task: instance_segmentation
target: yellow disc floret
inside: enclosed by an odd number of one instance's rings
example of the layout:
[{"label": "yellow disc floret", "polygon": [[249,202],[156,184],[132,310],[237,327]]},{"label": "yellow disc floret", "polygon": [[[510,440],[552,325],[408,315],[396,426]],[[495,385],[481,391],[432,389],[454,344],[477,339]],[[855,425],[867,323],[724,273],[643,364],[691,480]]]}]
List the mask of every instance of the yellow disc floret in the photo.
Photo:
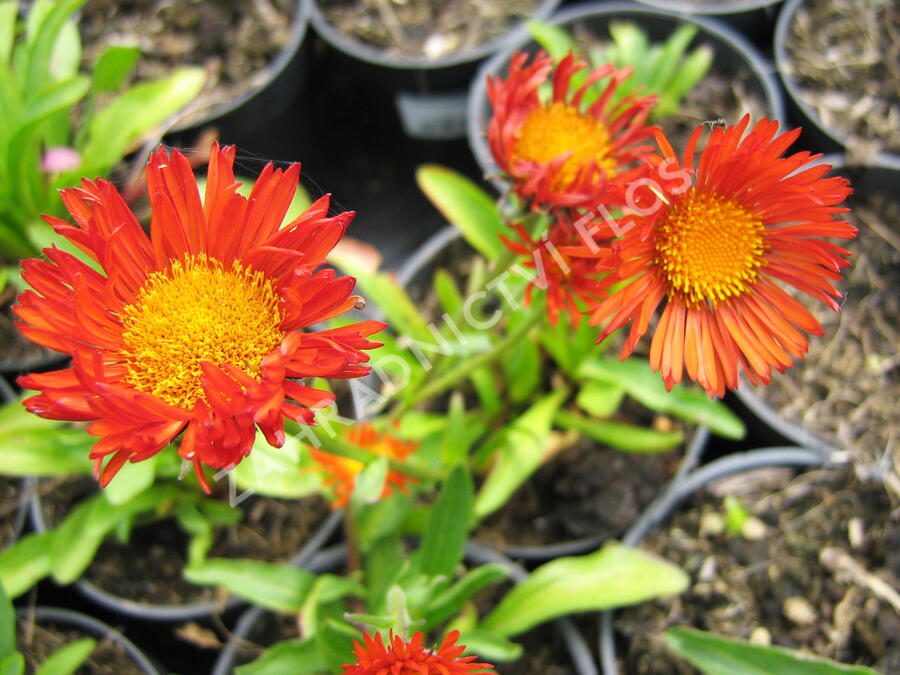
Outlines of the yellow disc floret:
[{"label": "yellow disc floret", "polygon": [[610,155],[612,148],[608,131],[602,122],[583,114],[578,110],[561,102],[555,102],[535,109],[528,114],[519,131],[512,155],[513,159],[545,164],[566,153],[572,153],[550,182],[552,188],[561,191],[569,187],[576,176],[592,160],[605,172],[610,173],[616,170],[616,162]]},{"label": "yellow disc floret", "polygon": [[741,295],[755,280],[763,261],[765,228],[762,222],[737,201],[717,194],[700,192],[692,188],[663,215],[655,235],[656,263],[666,276],[672,293],[680,294],[689,306],[697,307],[706,302],[715,306],[717,302]]},{"label": "yellow disc floret", "polygon": [[126,378],[138,391],[152,394],[182,409],[190,410],[204,394],[200,380],[202,361],[221,367],[230,363],[255,378],[259,377],[263,357],[279,344],[283,336],[280,326],[283,318],[278,306],[279,299],[272,283],[262,273],[243,266],[237,260],[227,269],[218,261],[202,254],[173,262],[168,269],[150,274],[133,303],[125,307],[122,316],[124,348],[122,354],[127,373]]}]

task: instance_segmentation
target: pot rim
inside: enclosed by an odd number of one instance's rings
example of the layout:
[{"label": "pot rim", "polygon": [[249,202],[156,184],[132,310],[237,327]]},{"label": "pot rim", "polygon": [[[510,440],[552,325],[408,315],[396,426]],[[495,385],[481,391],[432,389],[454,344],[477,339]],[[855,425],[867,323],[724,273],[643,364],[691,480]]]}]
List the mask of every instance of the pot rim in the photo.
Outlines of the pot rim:
[{"label": "pot rim", "polygon": [[[287,68],[299,50],[304,41],[310,21],[312,0],[295,0],[295,9],[291,24],[290,37],[275,58],[256,72],[266,74],[259,83],[236,98],[228,99],[192,110],[184,110],[179,113],[173,125],[166,132],[175,133],[206,126],[235,111],[264,90]],[[189,116],[183,121],[184,113]]]},{"label": "pot rim", "polygon": [[160,671],[155,667],[144,653],[120,631],[97,619],[86,614],[68,609],[44,606],[37,606],[33,608],[25,607],[17,609],[16,613],[18,617],[32,615],[38,620],[73,625],[84,630],[101,639],[109,638],[122,646],[130,657],[146,675],[160,675]]},{"label": "pot rim", "polygon": [[636,0],[638,3],[664,10],[692,15],[714,16],[728,18],[737,16],[759,10],[763,10],[781,4],[784,0],[734,0],[730,2],[706,2],[700,3],[687,0]]},{"label": "pot rim", "polygon": [[[783,130],[786,126],[785,102],[774,74],[775,67],[745,36],[719,19],[708,16],[688,15],[627,1],[578,3],[553,14],[550,22],[554,25],[567,24],[593,16],[608,16],[618,18],[629,18],[625,14],[638,18],[642,16],[659,17],[673,21],[691,23],[732,49],[747,66],[761,86],[771,120],[777,121]],[[487,97],[486,77],[497,73],[509,61],[510,52],[534,41],[527,35],[489,59],[480,67],[471,84],[468,106],[468,139],[470,148],[484,174],[488,176],[498,175],[500,171],[492,156],[485,137],[485,127],[480,108]]]},{"label": "pot rim", "polygon": [[542,20],[550,16],[562,0],[541,0],[536,9],[526,18],[520,21],[506,32],[495,38],[481,43],[472,49],[459,52],[454,52],[440,59],[406,56],[391,58],[386,57],[383,50],[347,36],[332,25],[318,6],[318,0],[310,0],[311,23],[317,34],[332,47],[350,57],[370,64],[398,70],[430,70],[461,65],[478,61],[493,53],[504,49],[509,45],[517,41],[527,32],[524,25],[528,19]]},{"label": "pot rim", "polygon": [[[843,150],[846,151],[849,134],[840,132],[824,124],[817,111],[800,96],[799,83],[786,67],[792,60],[787,48],[790,29],[797,11],[807,0],[785,0],[784,5],[778,16],[773,37],[773,47],[775,62],[779,77],[788,95],[806,117],[820,132]],[[900,163],[900,154],[882,150],[874,155],[872,162]]]}]

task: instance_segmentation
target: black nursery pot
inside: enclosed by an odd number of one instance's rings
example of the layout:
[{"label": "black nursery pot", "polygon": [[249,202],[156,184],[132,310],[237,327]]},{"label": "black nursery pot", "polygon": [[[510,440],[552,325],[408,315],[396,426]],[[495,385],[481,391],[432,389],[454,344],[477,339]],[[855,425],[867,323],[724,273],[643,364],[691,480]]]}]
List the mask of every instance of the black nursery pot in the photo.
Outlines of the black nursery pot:
[{"label": "black nursery pot", "polygon": [[[788,113],[793,124],[804,126],[801,141],[804,146],[816,151],[834,153],[847,151],[848,135],[825,124],[815,109],[802,98],[798,81],[791,74],[791,58],[787,45],[796,16],[806,0],[786,0],[777,20],[774,37],[774,54],[776,67],[787,94]],[[875,155],[874,163],[883,162],[900,162],[900,156],[886,152],[880,152]]]},{"label": "black nursery pot", "polygon": [[[708,44],[714,51],[714,66],[726,75],[746,67],[752,75],[757,89],[765,101],[769,118],[781,122],[785,119],[783,98],[776,78],[772,75],[773,67],[746,38],[730,27],[715,19],[681,15],[628,2],[598,2],[578,4],[564,9],[552,16],[551,23],[569,30],[575,25],[582,25],[594,34],[600,36],[607,35],[609,22],[631,20],[644,29],[652,40],[665,40],[681,23],[693,23],[700,30],[691,45]],[[487,96],[486,78],[505,75],[510,57],[514,49],[536,54],[540,46],[528,37],[524,37],[483,64],[472,83],[468,114],[468,137],[470,146],[485,175],[496,175],[499,171],[489,149],[485,134],[492,112]]]},{"label": "black nursery pot", "polygon": [[[424,56],[391,57],[379,48],[349,37],[328,21],[315,0],[311,0],[311,19],[315,32],[333,49],[335,57],[334,66],[345,69],[354,82],[366,90],[368,96],[386,95],[391,98],[404,133],[413,138],[424,140],[451,140],[466,136],[466,110],[469,81],[482,60],[516,42],[525,34],[524,26],[520,24],[500,37],[485,42],[472,49],[465,50],[437,59],[428,59]],[[537,20],[545,20],[559,4],[561,0],[542,0],[530,17]],[[359,107],[359,101],[352,104]]]},{"label": "black nursery pot", "polygon": [[[747,423],[755,426],[767,439],[777,442],[788,442],[799,446],[816,449],[826,455],[841,450],[836,439],[825,438],[796,422],[786,418],[773,408],[757,390],[747,382],[742,382],[741,386],[734,391],[740,411],[751,418]],[[831,174],[849,177],[855,196],[876,193],[894,196],[900,183],[900,161],[885,157],[871,164],[853,167],[842,155],[826,155],[818,161],[833,166]],[[783,375],[776,374],[773,382],[766,389],[777,385],[777,379],[792,377],[792,370],[788,369]],[[900,234],[900,223],[894,223],[894,231]]]},{"label": "black nursery pot", "polygon": [[758,44],[765,45],[771,41],[772,31],[783,0],[636,0],[641,4],[680,14],[714,18],[724,22]]},{"label": "black nursery pot", "polygon": [[17,611],[17,615],[20,620],[33,620],[40,624],[51,624],[65,629],[78,631],[88,637],[93,637],[100,643],[110,643],[123,652],[135,665],[138,670],[146,675],[160,675],[160,671],[156,668],[148,657],[133,643],[121,633],[108,625],[90,616],[70,610],[48,607],[37,607],[33,608],[22,608]]}]

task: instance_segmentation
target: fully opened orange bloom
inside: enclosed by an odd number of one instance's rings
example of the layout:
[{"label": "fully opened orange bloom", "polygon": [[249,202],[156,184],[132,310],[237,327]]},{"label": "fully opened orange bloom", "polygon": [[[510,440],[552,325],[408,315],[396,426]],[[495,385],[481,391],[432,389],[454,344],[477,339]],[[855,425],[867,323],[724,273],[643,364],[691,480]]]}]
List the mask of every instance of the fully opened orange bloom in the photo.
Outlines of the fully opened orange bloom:
[{"label": "fully opened orange bloom", "polygon": [[208,489],[201,465],[222,468],[237,464],[249,453],[258,427],[274,447],[284,443],[284,417],[311,425],[314,408],[329,404],[334,396],[296,381],[304,377],[353,378],[368,373],[366,350],[379,345],[366,339],[385,325],[369,321],[324,331],[302,332],[305,328],[347,312],[361,299],[351,294],[356,281],[320,267],[351,221],[352,212],[328,218],[329,198],[324,196],[293,221],[281,226],[299,179],[298,163],[283,171],[267,164],[248,199],[238,194],[233,171],[234,147],[212,147],[204,201],[184,155],[159,148],[147,165],[147,182],[152,212],[149,238],[111,182],[99,179],[61,192],[76,225],[48,216],[49,223],[99,264],[101,273],[59,248],[44,249],[48,260],[23,261],[23,277],[34,290],[24,292],[16,309],[23,333],[35,342],[72,356],[71,368],[19,378],[21,386],[42,392],[24,401],[27,409],[45,418],[91,422],[87,430],[100,439],[90,451],[100,483],[105,487],[126,461],[138,462],[152,456],[183,432],[179,454],[192,463],[204,489]]},{"label": "fully opened orange bloom", "polygon": [[454,645],[460,634],[457,629],[447,634],[439,648],[435,650],[422,648],[423,636],[421,632],[416,633],[409,642],[391,633],[388,646],[384,646],[381,634],[377,633],[374,638],[368,634],[364,634],[364,646],[354,640],[354,654],[357,658],[356,663],[342,666],[345,675],[456,675],[473,672],[483,672],[493,667],[490,663],[475,663],[476,656],[460,657],[466,647],[462,645]]},{"label": "fully opened orange bloom", "polygon": [[656,135],[664,155],[651,157],[658,186],[640,207],[642,214],[616,245],[618,279],[629,282],[593,310],[592,323],[608,322],[600,339],[631,321],[630,332],[622,351],[623,359],[647,331],[656,307],[666,300],[652,339],[649,360],[669,387],[682,379],[684,372],[713,395],[738,386],[741,368],[753,384],[769,382],[772,368],[782,372],[807,353],[808,344],[803,332],[820,336],[824,331],[809,311],[777,283],[785,284],[838,310],[840,295],[831,283],[840,279],[848,251],[820,238],[853,238],[857,229],[833,216],[849,210],[838,206],[851,192],[847,179],[825,176],[830,166],[809,164],[818,157],[803,152],[781,157],[798,136],[800,129],[777,135],[778,122],[761,120],[745,135],[750,119],[746,116],[737,126],[715,129],[695,165],[694,153],[703,128],[697,127],[680,162],[662,134]]},{"label": "fully opened orange bloom", "polygon": [[[629,69],[618,70],[610,63],[588,72],[582,85],[572,91],[572,77],[587,67],[570,53],[554,68],[554,60],[542,51],[528,64],[528,53],[514,52],[506,79],[488,78],[487,87],[493,113],[487,132],[490,148],[499,167],[514,180],[515,190],[521,197],[531,200],[533,209],[591,207],[599,203],[614,205],[622,201],[629,183],[645,172],[645,166],[639,160],[653,148],[643,143],[652,135],[652,128],[645,123],[655,97],[626,96],[617,102],[613,101],[618,85],[631,74]],[[541,101],[539,90],[552,74],[552,95],[549,101]],[[606,83],[596,101],[584,103],[585,97],[603,79]]]},{"label": "fully opened orange bloom", "polygon": [[[362,462],[316,449],[311,449],[311,456],[322,468],[324,475],[324,485],[334,490],[333,508],[340,508],[348,503],[356,484],[356,478],[364,467]],[[390,459],[404,459],[417,449],[419,443],[403,441],[386,433],[379,433],[370,424],[360,423],[349,429],[346,439],[349,443]],[[410,478],[395,470],[388,470],[381,498],[387,497],[396,489],[405,491]]]}]

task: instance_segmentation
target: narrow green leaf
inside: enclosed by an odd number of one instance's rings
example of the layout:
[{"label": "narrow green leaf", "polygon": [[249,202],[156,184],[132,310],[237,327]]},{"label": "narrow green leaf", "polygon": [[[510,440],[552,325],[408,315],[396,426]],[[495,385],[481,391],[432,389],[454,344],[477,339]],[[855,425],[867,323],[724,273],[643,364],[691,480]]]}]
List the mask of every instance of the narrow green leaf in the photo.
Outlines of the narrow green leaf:
[{"label": "narrow green leaf", "polygon": [[309,453],[295,436],[287,436],[282,448],[272,448],[260,433],[255,441],[251,453],[230,474],[234,479],[239,494],[249,490],[253,493],[267,496],[294,499],[310,495],[318,491],[321,486],[320,474],[315,470],[316,466]]},{"label": "narrow green leaf", "polygon": [[521,416],[506,427],[492,445],[495,445],[496,460],[476,499],[475,512],[479,519],[491,513],[505,503],[509,497],[540,465],[546,454],[546,445],[554,415],[567,394],[564,390],[558,390],[539,400]]},{"label": "narrow green leaf", "polygon": [[389,467],[387,457],[379,457],[371,462],[357,475],[351,498],[351,507],[355,509],[377,503],[382,497]]},{"label": "narrow green leaf", "polygon": [[15,31],[18,9],[18,2],[15,0],[2,0],[0,3],[0,66],[4,66],[9,63],[15,36]]},{"label": "narrow green leaf", "polygon": [[85,662],[94,650],[97,644],[95,640],[90,638],[83,638],[65,645],[50,655],[42,665],[35,671],[35,675],[70,675],[76,672],[81,665]]},{"label": "narrow green leaf", "polygon": [[706,427],[712,432],[723,437],[735,439],[741,439],[745,436],[746,430],[743,421],[720,400],[709,398],[706,393],[698,389],[676,386],[671,393],[671,400],[667,411],[680,418]]},{"label": "narrow green leaf", "polygon": [[561,410],[557,412],[555,420],[559,425],[569,429],[573,429],[599,442],[620,450],[644,454],[661,452],[673,449],[683,443],[684,437],[681,431],[662,432],[649,428],[606,420],[596,420],[584,417],[573,412]]},{"label": "narrow green leaf", "polygon": [[770,647],[750,644],[717,636],[713,634],[689,628],[671,628],[662,635],[668,647],[700,669],[707,675],[878,675],[874,670],[862,666],[844,665],[797,651],[779,647]]},{"label": "narrow green leaf", "polygon": [[474,594],[486,587],[503,580],[509,576],[508,568],[499,564],[486,564],[478,567],[468,572],[454,584],[437,594],[428,604],[424,615],[427,619],[423,630],[430,630],[448,618],[460,611],[464,604],[470,600]]},{"label": "narrow green leaf", "polygon": [[464,399],[461,392],[452,392],[447,417],[447,424],[441,437],[440,452],[442,466],[447,469],[465,461],[470,447],[470,439],[466,433],[465,406]]},{"label": "narrow green leaf", "polygon": [[562,59],[568,52],[578,53],[580,50],[575,42],[566,30],[557,25],[549,24],[533,20],[526,21],[526,27],[536,41],[556,60]]},{"label": "narrow green leaf", "polygon": [[294,640],[278,642],[268,649],[255,661],[235,668],[236,675],[292,675],[329,672],[327,661],[319,654],[318,646],[315,640],[308,639],[301,641]]},{"label": "narrow green leaf", "polygon": [[641,550],[612,544],[586,556],[558,558],[539,567],[525,581],[513,588],[484,620],[479,627],[507,637],[518,635],[545,621],[574,612],[597,611],[639,603],[653,598],[681,593],[688,585],[688,577],[682,570],[661,558]]},{"label": "narrow green leaf", "polygon": [[193,565],[185,569],[184,575],[187,580],[195,584],[220,586],[237,596],[272,610],[293,613],[299,612],[315,578],[313,574],[306,570],[286,565],[246,559],[211,558],[198,565]]},{"label": "narrow green leaf", "polygon": [[0,675],[24,675],[25,671],[25,662],[24,657],[20,652],[15,652],[0,661]]},{"label": "narrow green leaf", "polygon": [[92,93],[96,94],[113,91],[123,83],[140,57],[140,49],[134,46],[111,45],[104,50],[97,59],[93,69],[93,78]]},{"label": "narrow green leaf", "polygon": [[[22,83],[26,94],[30,96],[44,87],[52,80],[52,57],[60,33],[73,14],[85,4],[86,0],[62,0],[44,3],[44,7],[39,7],[40,3],[34,3],[28,22],[28,37],[22,70],[24,76]],[[35,29],[32,15],[40,18],[39,24]]]},{"label": "narrow green leaf", "polygon": [[41,579],[50,573],[52,544],[54,535],[52,532],[26,534],[0,553],[0,583],[9,597],[17,597],[31,588]]},{"label": "narrow green leaf", "polygon": [[[534,341],[526,335],[507,352],[502,362],[510,400],[516,403],[522,403],[530,399],[540,384],[542,375],[539,351]],[[525,317],[517,314],[517,321],[521,321]],[[510,321],[511,328],[515,325],[516,321]]]},{"label": "narrow green leaf", "polygon": [[468,243],[488,259],[493,260],[498,259],[504,250],[500,235],[505,233],[506,229],[498,214],[495,201],[475,183],[456,171],[436,165],[424,165],[417,170],[416,177],[419,187],[448,221],[459,229]]},{"label": "narrow green leaf", "polygon": [[160,455],[158,454],[139,462],[129,462],[122,466],[115,478],[104,490],[105,497],[112,505],[120,505],[129,501],[153,484]]},{"label": "narrow green leaf", "polygon": [[706,76],[712,64],[714,53],[710,45],[702,45],[693,51],[684,59],[665,92],[660,97],[656,105],[653,117],[658,118],[675,113],[682,98],[690,91]]},{"label": "narrow green leaf", "polygon": [[489,367],[482,367],[472,371],[469,377],[476,392],[482,409],[489,415],[495,415],[503,408],[503,402],[501,398],[494,372]]},{"label": "narrow green leaf", "polygon": [[16,427],[0,432],[0,474],[23,476],[50,476],[80,474],[89,474],[92,470],[92,463],[89,459],[90,448],[96,440],[82,429],[49,424],[43,424],[38,427]]},{"label": "narrow green leaf", "polygon": [[588,414],[601,419],[609,417],[617,411],[625,393],[624,389],[615,383],[588,381],[582,387],[576,397],[576,404]]},{"label": "narrow green leaf", "polygon": [[696,35],[698,30],[696,25],[688,23],[683,23],[671,34],[662,47],[658,61],[658,66],[650,72],[648,86],[650,91],[655,92],[662,91],[668,84],[674,74],[682,63],[682,59],[687,48]]},{"label": "narrow green leaf", "polygon": [[471,477],[464,464],[457,464],[443,485],[440,493],[432,508],[428,524],[423,534],[417,560],[419,569],[424,574],[431,576],[442,575],[448,579],[453,577],[457,566],[461,561],[470,526],[474,491]]},{"label": "narrow green leaf", "polygon": [[5,589],[3,584],[0,582],[0,660],[4,659],[15,652],[15,644],[16,624],[15,611],[10,598]]},{"label": "narrow green leaf", "polygon": [[451,317],[459,317],[463,311],[464,299],[453,277],[446,269],[440,268],[435,273],[433,279],[433,289],[445,313]]},{"label": "narrow green leaf", "polygon": [[465,655],[477,655],[477,661],[482,661],[490,663],[501,663],[514,661],[521,657],[524,651],[522,645],[511,641],[505,637],[489,631],[474,629],[461,632],[458,643],[466,646]]}]

